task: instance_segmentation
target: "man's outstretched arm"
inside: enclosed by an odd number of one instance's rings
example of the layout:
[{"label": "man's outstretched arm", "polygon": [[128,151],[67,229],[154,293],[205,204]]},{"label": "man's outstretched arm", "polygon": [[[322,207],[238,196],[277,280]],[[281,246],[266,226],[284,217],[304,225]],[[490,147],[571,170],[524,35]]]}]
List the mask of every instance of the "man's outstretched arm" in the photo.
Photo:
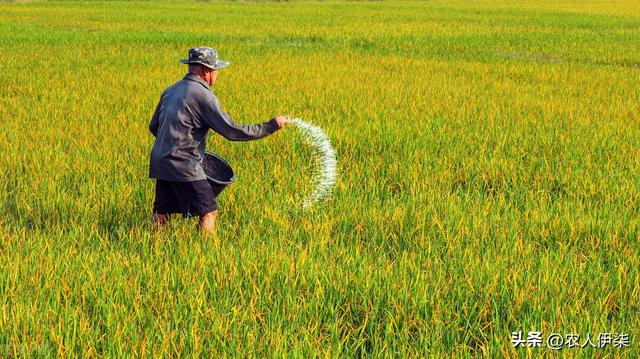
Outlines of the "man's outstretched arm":
[{"label": "man's outstretched arm", "polygon": [[204,115],[204,120],[208,127],[212,129],[227,139],[233,141],[245,141],[259,139],[271,134],[291,122],[280,115],[270,121],[258,124],[248,125],[235,124],[229,115],[220,108],[220,104],[218,100],[214,98],[206,108]]}]

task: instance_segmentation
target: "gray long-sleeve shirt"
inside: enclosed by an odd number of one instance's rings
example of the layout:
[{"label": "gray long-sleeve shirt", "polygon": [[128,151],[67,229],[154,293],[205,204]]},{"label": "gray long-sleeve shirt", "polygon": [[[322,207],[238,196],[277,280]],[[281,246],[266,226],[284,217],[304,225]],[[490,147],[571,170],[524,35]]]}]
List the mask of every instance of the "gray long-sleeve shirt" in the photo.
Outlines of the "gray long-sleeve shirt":
[{"label": "gray long-sleeve shirt", "polygon": [[166,89],[162,94],[149,126],[150,131],[156,138],[151,154],[149,177],[168,181],[183,182],[207,179],[200,164],[204,155],[208,129],[212,129],[229,140],[242,141],[258,139],[266,136],[276,131],[278,127],[275,120],[255,125],[239,125],[234,123],[228,114],[221,109],[220,103],[207,84],[198,76],[194,74],[187,74],[184,78]]}]

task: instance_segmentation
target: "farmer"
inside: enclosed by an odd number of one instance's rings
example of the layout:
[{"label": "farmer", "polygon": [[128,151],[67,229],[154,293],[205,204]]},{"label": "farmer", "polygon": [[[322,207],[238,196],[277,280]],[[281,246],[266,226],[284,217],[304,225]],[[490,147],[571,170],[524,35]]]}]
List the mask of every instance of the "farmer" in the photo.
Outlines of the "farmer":
[{"label": "farmer", "polygon": [[230,63],[218,59],[217,49],[206,47],[197,47],[189,50],[188,59],[179,61],[189,65],[189,73],[181,80],[168,87],[162,94],[148,129],[156,138],[151,152],[149,177],[156,179],[152,223],[154,229],[163,228],[172,213],[180,213],[184,216],[199,216],[199,228],[201,232],[212,232],[218,211],[214,195],[201,166],[208,130],[212,129],[229,140],[236,141],[255,140],[269,135],[292,122],[282,116],[278,116],[265,123],[250,125],[240,125],[233,122],[230,116],[221,109],[220,103],[210,88],[216,81],[220,69],[227,67]]}]

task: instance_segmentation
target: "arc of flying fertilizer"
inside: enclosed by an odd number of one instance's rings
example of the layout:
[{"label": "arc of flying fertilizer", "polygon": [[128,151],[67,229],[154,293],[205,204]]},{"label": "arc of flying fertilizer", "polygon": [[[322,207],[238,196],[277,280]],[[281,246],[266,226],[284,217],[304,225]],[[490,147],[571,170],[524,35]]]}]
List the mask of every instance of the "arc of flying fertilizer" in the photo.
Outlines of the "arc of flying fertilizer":
[{"label": "arc of flying fertilizer", "polygon": [[336,180],[338,170],[335,150],[332,146],[326,133],[320,128],[299,118],[291,117],[286,117],[291,120],[296,127],[314,149],[312,156],[316,159],[320,169],[315,173],[314,180],[316,187],[302,202],[302,208],[307,209],[327,198],[331,193]]}]

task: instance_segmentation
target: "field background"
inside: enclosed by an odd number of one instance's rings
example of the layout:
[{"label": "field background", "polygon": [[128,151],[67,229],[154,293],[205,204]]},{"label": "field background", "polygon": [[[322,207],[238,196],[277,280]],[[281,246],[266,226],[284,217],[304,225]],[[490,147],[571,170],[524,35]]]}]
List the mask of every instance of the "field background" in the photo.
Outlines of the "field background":
[{"label": "field background", "polygon": [[[225,3],[121,2],[3,3],[0,13],[0,355],[165,356],[274,355],[313,356],[363,355],[512,357],[559,354],[567,356],[639,356],[639,303],[640,110],[640,2],[630,1],[503,1]],[[154,183],[146,177],[152,137],[146,128],[162,90],[183,76],[187,68],[177,62],[191,46],[212,45],[233,65],[221,72],[214,90],[225,108],[238,123],[256,123],[283,112],[309,120],[327,130],[339,156],[340,174],[333,198],[312,212],[295,212],[295,205],[309,189],[310,151],[291,128],[260,141],[234,144],[211,134],[207,147],[230,161],[239,179],[221,195],[218,235],[207,240],[197,235],[194,220],[175,219],[162,235],[148,234]],[[632,345],[622,349],[512,349],[511,331],[552,333],[629,332]]]}]

